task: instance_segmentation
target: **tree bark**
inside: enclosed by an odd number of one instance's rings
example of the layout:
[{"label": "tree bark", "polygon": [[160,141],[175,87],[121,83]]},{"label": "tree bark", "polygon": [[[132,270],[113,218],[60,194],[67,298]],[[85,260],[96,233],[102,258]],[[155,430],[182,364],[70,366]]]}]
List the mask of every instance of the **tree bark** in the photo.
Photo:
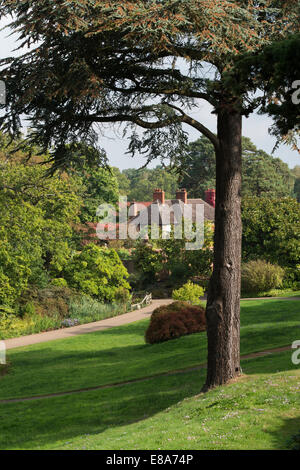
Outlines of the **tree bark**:
[{"label": "tree bark", "polygon": [[242,115],[236,111],[221,110],[218,114],[218,128],[219,148],[216,152],[216,199],[215,220],[214,263],[213,273],[209,285],[206,311],[208,344],[207,375],[204,391],[227,382],[240,374],[240,295],[241,273],[241,244],[242,234],[241,207],[242,151],[241,147],[242,137]]}]

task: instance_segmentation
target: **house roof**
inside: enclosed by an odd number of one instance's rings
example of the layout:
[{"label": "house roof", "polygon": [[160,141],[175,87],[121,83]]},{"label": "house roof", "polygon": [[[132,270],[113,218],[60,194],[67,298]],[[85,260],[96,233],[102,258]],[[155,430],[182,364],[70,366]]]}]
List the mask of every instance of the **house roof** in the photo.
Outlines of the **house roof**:
[{"label": "house roof", "polygon": [[[161,226],[164,225],[172,225],[180,223],[181,220],[184,213],[184,204],[181,200],[175,199],[165,201],[164,205],[158,200],[153,202],[139,212],[139,214],[131,219],[130,224],[148,225],[152,222]],[[193,223],[197,221],[197,205],[204,205],[204,220],[214,221],[215,215],[215,208],[200,198],[198,199],[188,199],[186,204],[191,206],[191,215]],[[169,211],[172,205],[173,210]]]},{"label": "house roof", "polygon": [[215,208],[209,204],[205,201],[200,198],[196,199],[188,199],[187,202],[189,204],[193,204],[191,205],[198,204],[204,204],[204,216],[205,220],[207,220],[214,221],[215,217]]}]

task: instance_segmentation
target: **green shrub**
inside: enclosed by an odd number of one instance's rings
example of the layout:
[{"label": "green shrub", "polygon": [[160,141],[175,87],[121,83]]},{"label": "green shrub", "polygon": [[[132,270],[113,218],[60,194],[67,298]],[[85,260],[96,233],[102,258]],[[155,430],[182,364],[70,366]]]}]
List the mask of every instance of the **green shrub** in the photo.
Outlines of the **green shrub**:
[{"label": "green shrub", "polygon": [[112,302],[116,301],[116,297],[120,293],[120,289],[126,290],[129,295],[130,286],[126,280],[128,277],[128,273],[115,250],[100,247],[94,244],[90,244],[85,246],[81,252],[75,253],[63,272],[65,278],[69,286],[74,288],[78,291],[89,296],[94,297],[98,300],[104,302]]},{"label": "green shrub", "polygon": [[0,304],[3,304],[12,306],[27,286],[28,281],[31,271],[28,265],[28,260],[24,257],[15,255],[13,252],[9,252],[9,249],[7,240],[2,238],[2,233],[4,231],[0,229]]},{"label": "green shrub", "polygon": [[289,268],[294,269],[300,264],[300,205],[296,199],[287,197],[278,199],[274,198],[260,197],[247,197],[243,199],[242,209],[243,231],[243,260],[248,261],[258,259],[264,259],[274,264]]},{"label": "green shrub", "polygon": [[142,288],[143,282],[143,274],[139,272],[133,272],[135,273],[131,273],[128,279],[128,281],[133,290],[139,290]]},{"label": "green shrub", "polygon": [[133,253],[133,258],[135,262],[136,267],[141,275],[141,281],[147,284],[156,280],[159,274],[164,268],[163,257],[161,250],[155,248],[151,243],[147,243],[143,240],[138,240],[135,249]]},{"label": "green shrub", "polygon": [[119,248],[121,249],[116,250],[121,260],[127,260],[132,259],[132,256],[130,251],[124,248]]},{"label": "green shrub", "polygon": [[13,308],[10,307],[6,305],[0,305],[0,318],[2,314],[13,314],[14,312]]},{"label": "green shrub", "polygon": [[152,292],[152,298],[155,299],[159,299],[168,298],[170,294],[169,289],[168,290],[165,286],[164,288],[158,288],[152,289],[151,294]]},{"label": "green shrub", "polygon": [[282,287],[283,280],[285,273],[284,269],[277,265],[274,265],[266,261],[262,260],[258,260],[254,261],[250,261],[242,266],[242,291],[250,293],[256,293],[267,291],[273,289]]},{"label": "green shrub", "polygon": [[123,304],[128,303],[131,299],[132,297],[129,292],[125,287],[120,287],[118,288],[117,288],[114,295],[114,299],[116,303]]},{"label": "green shrub", "polygon": [[172,296],[173,299],[176,300],[186,301],[190,302],[194,304],[199,304],[200,302],[200,297],[203,297],[204,293],[204,289],[200,286],[191,282],[192,281],[188,281],[188,282],[178,289],[173,291]]},{"label": "green shrub", "polygon": [[51,285],[59,287],[68,287],[67,281],[63,278],[54,278],[56,279],[52,279],[51,284]]},{"label": "green shrub", "polygon": [[61,324],[61,320],[58,314],[54,314],[51,316],[43,316],[36,314],[26,315],[25,314],[23,318],[17,317],[14,315],[10,314],[6,319],[0,318],[0,339],[14,338],[15,337],[34,334],[45,331],[48,331],[60,328]]},{"label": "green shrub", "polygon": [[0,306],[0,340],[1,338],[1,331],[5,331],[9,329],[12,324],[17,318],[14,314],[13,310],[8,307],[4,306]]},{"label": "green shrub", "polygon": [[20,300],[20,305],[19,309],[21,316],[35,314],[45,317],[45,316],[49,317],[58,315],[59,317],[63,319],[67,317],[69,312],[69,301],[80,294],[71,289],[66,287],[51,285],[46,288],[40,289],[33,286],[30,287]]},{"label": "green shrub", "polygon": [[23,328],[23,334],[35,334],[41,332],[49,331],[60,328],[61,324],[61,315],[53,313],[51,316],[42,316],[37,314],[29,317],[26,316],[22,319],[25,324]]},{"label": "green shrub", "polygon": [[199,332],[205,331],[206,327],[205,311],[203,307],[199,306],[194,306],[186,302],[175,302],[167,306],[163,306],[155,309],[151,317],[149,326],[145,334],[145,341],[151,344],[158,343],[181,337],[182,336]]},{"label": "green shrub", "polygon": [[30,302],[26,303],[24,307],[23,314],[30,316],[36,314],[36,310],[35,305],[31,300]]},{"label": "green shrub", "polygon": [[283,288],[286,289],[299,290],[300,288],[300,263],[293,268],[285,268],[285,275],[283,281]]},{"label": "green shrub", "polygon": [[0,339],[12,338],[57,329],[68,326],[87,323],[113,317],[125,313],[130,310],[130,303],[102,304],[95,299],[85,296],[81,296],[66,288],[50,287],[46,289],[33,291],[30,298],[34,299],[26,302],[21,309],[21,316],[16,316],[10,307],[0,306]]}]

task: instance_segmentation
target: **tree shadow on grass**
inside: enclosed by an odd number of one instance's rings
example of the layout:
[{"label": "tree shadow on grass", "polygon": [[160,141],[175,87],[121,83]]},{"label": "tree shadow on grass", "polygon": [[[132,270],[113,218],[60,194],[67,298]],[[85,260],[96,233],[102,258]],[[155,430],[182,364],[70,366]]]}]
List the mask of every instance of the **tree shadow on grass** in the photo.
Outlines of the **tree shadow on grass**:
[{"label": "tree shadow on grass", "polygon": [[299,308],[300,304],[299,300],[292,301],[272,300],[265,300],[263,301],[255,301],[254,305],[252,301],[241,303],[241,322],[242,326],[255,325],[271,322],[274,323],[290,321],[299,321]]},{"label": "tree shadow on grass", "polygon": [[[98,448],[102,448],[102,442],[106,435],[102,434],[107,430],[147,419],[184,399],[198,394],[205,379],[205,370],[154,378],[142,382],[55,398],[35,400],[29,402],[0,405],[0,420],[1,424],[0,443],[0,449],[25,448],[29,449],[38,448],[68,448],[68,440],[75,439],[74,446],[78,448],[93,446],[96,438]],[[243,361],[243,371],[247,374],[269,374],[284,371],[288,372],[300,368],[292,364],[290,351]],[[287,448],[286,442],[289,437],[297,433],[300,428],[300,421],[287,419],[281,429],[273,431],[276,448]],[[144,368],[144,376],[147,372],[143,358],[140,365]],[[78,369],[78,373],[82,373],[83,369]],[[114,448],[112,442],[109,448]]]},{"label": "tree shadow on grass", "polygon": [[254,359],[247,359],[241,361],[242,367],[243,372],[248,375],[267,374],[273,374],[279,372],[299,370],[299,365],[293,364],[291,358],[292,350],[290,351],[277,353],[265,355]]},{"label": "tree shadow on grass", "polygon": [[19,397],[27,397],[92,387],[121,382],[133,379],[151,376],[169,371],[199,364],[206,361],[206,336],[201,342],[198,334],[195,338],[185,337],[156,345],[149,345],[143,344],[123,346],[97,350],[94,343],[89,350],[85,344],[85,349],[75,348],[64,350],[56,346],[55,350],[45,346],[40,350],[21,351],[15,352],[13,356],[11,373],[1,379],[0,399],[5,399]]},{"label": "tree shadow on grass", "polygon": [[274,448],[280,450],[300,450],[300,417],[295,418],[290,418],[282,419],[282,422],[281,426],[270,432],[274,443]]},{"label": "tree shadow on grass", "polygon": [[158,413],[188,397],[192,397],[200,392],[205,376],[205,371],[194,372],[151,379],[144,382],[125,385],[119,387],[67,396],[6,405],[0,405],[1,432],[0,437],[0,449],[35,449],[39,447],[56,448],[68,447],[68,440],[79,437],[80,442],[75,443],[75,447],[88,446],[88,441],[98,434],[97,440],[100,449],[103,433],[108,429],[144,420]]}]

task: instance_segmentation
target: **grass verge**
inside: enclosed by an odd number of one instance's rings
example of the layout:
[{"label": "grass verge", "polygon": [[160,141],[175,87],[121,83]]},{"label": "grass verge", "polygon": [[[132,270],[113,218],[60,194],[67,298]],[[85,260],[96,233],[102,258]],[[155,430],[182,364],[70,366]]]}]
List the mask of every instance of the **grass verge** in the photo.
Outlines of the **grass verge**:
[{"label": "grass verge", "polygon": [[144,382],[97,391],[68,396],[0,406],[1,431],[0,438],[0,449],[61,449],[65,450],[134,449],[168,450],[179,449],[281,449],[292,448],[293,437],[300,431],[300,398],[299,389],[300,369],[293,366],[289,352],[242,361],[242,365],[245,375],[233,383],[216,389],[205,394],[198,394],[206,376],[204,370],[151,379]]}]

